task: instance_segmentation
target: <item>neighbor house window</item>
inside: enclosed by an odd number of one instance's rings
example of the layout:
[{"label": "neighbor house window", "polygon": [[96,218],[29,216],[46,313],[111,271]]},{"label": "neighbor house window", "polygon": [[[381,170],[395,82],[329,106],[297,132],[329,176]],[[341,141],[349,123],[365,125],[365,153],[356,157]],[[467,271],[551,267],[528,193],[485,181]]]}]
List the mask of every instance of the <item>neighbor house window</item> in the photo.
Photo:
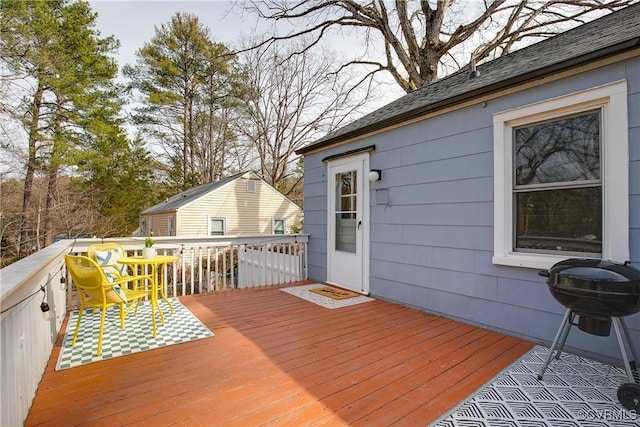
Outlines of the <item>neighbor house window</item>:
[{"label": "neighbor house window", "polygon": [[173,216],[168,216],[167,219],[167,234],[168,236],[172,236],[173,234]]},{"label": "neighbor house window", "polygon": [[628,260],[628,184],[627,99],[625,81],[494,114],[494,263],[546,269],[557,261],[571,257],[587,257]]},{"label": "neighbor house window", "polygon": [[226,219],[221,217],[209,217],[209,236],[218,236],[226,234]]},{"label": "neighbor house window", "polygon": [[246,191],[249,193],[255,193],[256,189],[256,181],[254,180],[247,180],[246,185]]},{"label": "neighbor house window", "polygon": [[285,234],[286,226],[286,218],[280,218],[274,217],[272,223],[273,234]]}]

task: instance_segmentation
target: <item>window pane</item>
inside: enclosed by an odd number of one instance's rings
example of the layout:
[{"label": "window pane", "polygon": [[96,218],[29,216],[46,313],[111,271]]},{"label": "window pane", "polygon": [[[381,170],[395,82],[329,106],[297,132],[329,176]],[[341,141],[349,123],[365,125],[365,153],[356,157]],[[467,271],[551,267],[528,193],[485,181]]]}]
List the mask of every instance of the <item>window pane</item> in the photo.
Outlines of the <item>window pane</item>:
[{"label": "window pane", "polygon": [[335,203],[336,201],[335,209],[340,211],[341,207],[341,200],[343,192],[344,187],[343,182],[343,176],[344,174],[339,173],[335,175]]},{"label": "window pane", "polygon": [[285,221],[282,219],[275,219],[273,225],[274,223],[274,234],[284,234],[284,227]]},{"label": "window pane", "polygon": [[599,187],[560,190],[525,192],[516,193],[515,198],[516,210],[516,249],[521,250],[577,252],[582,253],[600,254],[602,250],[602,189]]},{"label": "window pane", "polygon": [[356,253],[356,223],[355,214],[341,214],[337,213],[335,221],[336,233],[335,240],[336,250],[351,253]]},{"label": "window pane", "polygon": [[600,179],[600,110],[575,116],[514,129],[515,151],[515,182],[517,186],[551,183],[579,181]]},{"label": "window pane", "polygon": [[224,220],[220,219],[212,219],[211,222],[211,235],[224,235]]},{"label": "window pane", "polygon": [[335,250],[353,253],[356,253],[356,217],[357,195],[356,185],[357,175],[356,170],[335,174],[336,184],[335,226]]}]

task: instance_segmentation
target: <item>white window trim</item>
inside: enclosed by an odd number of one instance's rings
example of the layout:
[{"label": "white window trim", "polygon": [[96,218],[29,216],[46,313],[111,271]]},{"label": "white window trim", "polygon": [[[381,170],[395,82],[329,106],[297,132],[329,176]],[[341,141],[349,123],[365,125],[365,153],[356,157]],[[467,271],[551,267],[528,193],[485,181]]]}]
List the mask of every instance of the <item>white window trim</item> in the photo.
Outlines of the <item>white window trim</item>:
[{"label": "white window trim", "polygon": [[207,235],[211,237],[212,236],[216,237],[212,234],[211,220],[221,220],[223,223],[223,235],[227,235],[227,222],[226,217],[221,217],[217,216],[209,215],[207,219]]},{"label": "white window trim", "polygon": [[512,140],[514,127],[597,108],[602,108],[602,148],[603,226],[602,259],[625,261],[629,259],[629,204],[628,171],[629,167],[628,152],[627,85],[625,79],[601,86],[513,109],[495,113],[493,119],[494,137],[494,255],[492,260],[494,264],[542,269],[547,269],[557,262],[571,256],[517,252],[513,251],[513,157]]},{"label": "white window trim", "polygon": [[287,221],[286,217],[272,217],[272,234],[276,234],[275,231],[275,222],[278,220],[282,220],[284,224],[283,225],[283,234],[287,234]]}]

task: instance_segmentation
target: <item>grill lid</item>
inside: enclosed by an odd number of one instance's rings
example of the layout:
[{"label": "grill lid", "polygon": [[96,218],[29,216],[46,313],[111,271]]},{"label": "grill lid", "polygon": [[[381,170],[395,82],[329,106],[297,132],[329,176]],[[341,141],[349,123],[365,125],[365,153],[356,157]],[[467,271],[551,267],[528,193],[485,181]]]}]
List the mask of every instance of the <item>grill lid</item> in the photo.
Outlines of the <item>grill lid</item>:
[{"label": "grill lid", "polygon": [[631,267],[626,263],[595,259],[578,259],[574,258],[561,261],[552,266],[549,271],[543,271],[539,272],[540,275],[548,278],[547,282],[549,285],[564,283],[570,286],[572,281],[576,285],[582,283],[613,283],[621,284],[624,283],[633,283],[637,282],[640,286],[640,271]]},{"label": "grill lid", "polygon": [[548,271],[540,271],[540,275],[547,278],[547,284],[551,293],[558,302],[571,309],[582,314],[601,316],[626,316],[640,311],[640,271],[633,268],[626,263],[593,259],[567,259],[556,264]]},{"label": "grill lid", "polygon": [[627,282],[631,280],[630,278],[618,272],[602,268],[603,267],[569,267],[555,273],[558,277],[575,280],[591,280],[601,282]]}]

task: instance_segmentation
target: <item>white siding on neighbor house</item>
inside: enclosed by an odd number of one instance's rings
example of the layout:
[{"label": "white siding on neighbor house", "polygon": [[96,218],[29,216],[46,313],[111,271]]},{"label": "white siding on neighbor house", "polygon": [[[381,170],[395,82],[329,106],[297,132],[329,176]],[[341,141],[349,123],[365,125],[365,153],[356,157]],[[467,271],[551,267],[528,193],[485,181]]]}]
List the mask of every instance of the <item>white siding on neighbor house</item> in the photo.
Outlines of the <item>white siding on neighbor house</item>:
[{"label": "white siding on neighbor house", "polygon": [[168,213],[164,212],[162,213],[141,215],[141,220],[147,224],[147,229],[143,233],[144,237],[149,234],[148,223],[149,225],[149,218],[151,218],[152,229],[154,236],[168,236],[168,218],[170,215],[173,216],[173,234],[170,234],[175,236],[175,215]]},{"label": "white siding on neighbor house", "polygon": [[272,220],[274,216],[287,218],[287,228],[294,224],[299,225],[302,218],[302,212],[300,208],[274,189],[259,179],[255,179],[255,192],[247,192],[247,179],[243,177],[231,182],[190,204],[178,209],[177,232],[179,236],[206,236],[208,232],[208,217],[226,218],[226,230],[228,235],[257,234],[272,234]]}]

